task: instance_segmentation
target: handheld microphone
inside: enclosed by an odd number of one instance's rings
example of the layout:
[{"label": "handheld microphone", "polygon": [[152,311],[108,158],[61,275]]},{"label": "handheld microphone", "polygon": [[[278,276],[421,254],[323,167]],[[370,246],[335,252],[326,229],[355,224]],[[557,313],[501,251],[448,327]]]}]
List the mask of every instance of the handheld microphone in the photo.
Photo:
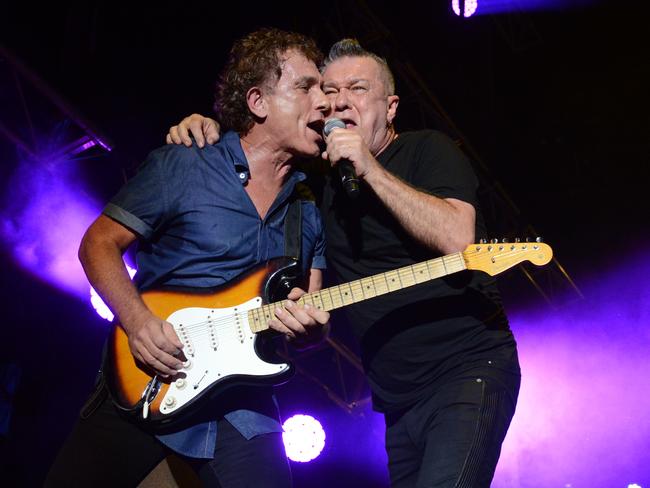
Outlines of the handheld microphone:
[{"label": "handheld microphone", "polygon": [[[348,160],[342,159],[338,161],[337,165],[342,185],[346,192],[349,198],[353,199],[357,197],[360,191],[360,185],[353,164]],[[323,130],[323,134],[327,138],[333,129],[340,128],[345,128],[345,124],[340,118],[330,118],[325,123]]]}]

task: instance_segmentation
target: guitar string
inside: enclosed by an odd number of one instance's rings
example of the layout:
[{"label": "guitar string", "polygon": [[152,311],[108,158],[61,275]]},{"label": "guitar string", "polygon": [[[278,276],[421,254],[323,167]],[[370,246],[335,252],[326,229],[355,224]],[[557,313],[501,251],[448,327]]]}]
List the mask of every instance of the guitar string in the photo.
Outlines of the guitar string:
[{"label": "guitar string", "polygon": [[[190,342],[204,340],[204,335],[210,335],[211,332],[217,333],[222,332],[234,326],[234,319],[239,318],[242,322],[242,326],[246,325],[244,318],[252,311],[257,310],[262,307],[257,307],[245,311],[227,315],[211,320],[205,320],[198,322],[185,325],[183,327],[189,337]],[[505,250],[500,252],[506,252],[510,258],[515,257],[518,255],[530,253],[531,249],[518,249],[516,250]],[[446,263],[450,265],[456,265],[463,261],[462,255],[454,255],[445,259]],[[481,251],[472,250],[465,251],[465,255],[472,255],[481,254]],[[363,278],[346,284],[349,285],[359,285],[362,280],[367,278]],[[485,257],[482,259],[490,259],[495,256],[482,253]],[[440,261],[434,264],[444,268],[444,263]],[[417,263],[411,266],[424,265],[428,262]],[[276,302],[277,306],[285,301]],[[404,268],[400,268],[392,271],[398,271]],[[353,303],[363,300],[356,300],[350,303]],[[272,304],[265,304],[264,308]],[[337,288],[335,286],[328,289]],[[211,322],[212,327],[208,327]],[[276,319],[275,314],[272,318]],[[248,329],[250,330],[250,324]]]}]

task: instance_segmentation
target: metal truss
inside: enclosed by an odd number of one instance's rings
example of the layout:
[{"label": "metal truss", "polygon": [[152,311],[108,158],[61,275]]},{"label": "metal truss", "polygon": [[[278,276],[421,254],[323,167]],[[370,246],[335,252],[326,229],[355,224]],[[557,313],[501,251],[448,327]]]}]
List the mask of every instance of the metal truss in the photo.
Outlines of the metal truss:
[{"label": "metal truss", "polygon": [[497,15],[492,15],[491,18],[497,27],[500,34],[514,52],[522,52],[530,48],[538,45],[542,43],[542,37],[530,18],[519,6],[519,2],[515,1],[511,5],[512,10],[510,12]]},{"label": "metal truss", "polygon": [[95,128],[52,88],[8,49],[0,45],[0,98],[3,108],[0,114],[0,135],[16,149],[29,158],[37,160],[46,155],[48,159],[79,157],[83,152],[85,157],[110,152],[113,146],[109,139]]},{"label": "metal truss", "polygon": [[323,390],[329,399],[336,405],[349,414],[362,417],[366,408],[371,401],[361,362],[357,354],[353,351],[340,339],[330,336],[324,343],[314,348],[304,351],[298,351],[285,345],[278,353],[284,360],[292,361],[297,373]]}]

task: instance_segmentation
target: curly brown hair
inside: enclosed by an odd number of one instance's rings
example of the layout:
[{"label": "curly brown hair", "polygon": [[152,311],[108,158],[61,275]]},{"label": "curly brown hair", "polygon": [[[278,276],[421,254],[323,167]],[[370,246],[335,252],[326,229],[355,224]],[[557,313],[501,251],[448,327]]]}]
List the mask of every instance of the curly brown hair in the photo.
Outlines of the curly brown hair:
[{"label": "curly brown hair", "polygon": [[319,66],[323,57],[314,40],[302,34],[271,28],[264,28],[249,34],[235,42],[229,54],[229,58],[216,83],[214,110],[223,128],[236,131],[241,135],[247,134],[255,122],[255,116],[249,111],[246,98],[248,90],[255,86],[274,85],[282,75],[283,55],[287,50],[295,50]]}]

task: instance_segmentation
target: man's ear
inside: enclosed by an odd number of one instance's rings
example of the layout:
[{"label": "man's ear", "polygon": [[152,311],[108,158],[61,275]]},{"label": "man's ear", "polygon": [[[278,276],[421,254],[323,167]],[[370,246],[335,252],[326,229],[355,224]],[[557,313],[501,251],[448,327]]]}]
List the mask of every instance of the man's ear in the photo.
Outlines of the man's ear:
[{"label": "man's ear", "polygon": [[248,107],[251,113],[257,117],[262,119],[266,117],[268,113],[268,109],[265,97],[263,92],[261,88],[257,87],[253,87],[248,90],[246,98]]},{"label": "man's ear", "polygon": [[399,103],[399,95],[389,95],[387,98],[388,103],[387,110],[387,121],[390,126],[396,116],[397,112],[397,108]]}]

